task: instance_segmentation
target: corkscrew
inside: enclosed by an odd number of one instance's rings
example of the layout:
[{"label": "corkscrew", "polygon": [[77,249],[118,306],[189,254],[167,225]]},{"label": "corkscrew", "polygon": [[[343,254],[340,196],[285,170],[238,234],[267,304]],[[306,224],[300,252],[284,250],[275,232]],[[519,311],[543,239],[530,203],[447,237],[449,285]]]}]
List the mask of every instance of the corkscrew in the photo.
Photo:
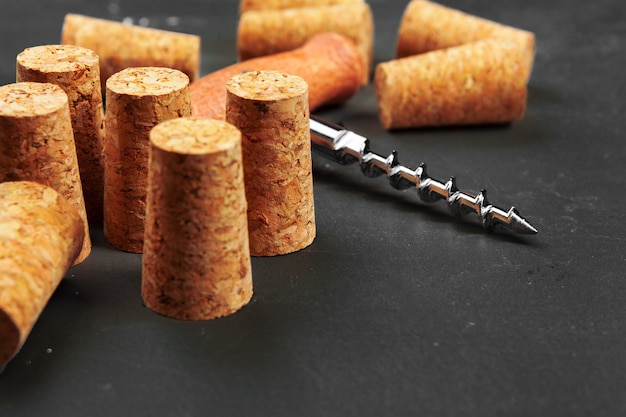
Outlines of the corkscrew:
[{"label": "corkscrew", "polygon": [[311,141],[313,150],[342,165],[358,163],[363,174],[368,177],[373,178],[386,174],[392,187],[401,190],[416,187],[418,195],[423,202],[432,203],[442,200],[446,201],[451,212],[460,217],[472,213],[479,215],[482,219],[483,226],[489,231],[506,230],[517,233],[528,234],[534,234],[538,232],[530,223],[520,216],[519,212],[513,207],[508,210],[501,209],[489,203],[486,196],[486,189],[476,195],[472,195],[459,190],[454,177],[446,182],[442,182],[431,177],[427,174],[426,163],[414,170],[399,164],[397,152],[393,151],[387,158],[372,152],[369,147],[369,140],[363,136],[317,117],[311,116],[310,121]]}]

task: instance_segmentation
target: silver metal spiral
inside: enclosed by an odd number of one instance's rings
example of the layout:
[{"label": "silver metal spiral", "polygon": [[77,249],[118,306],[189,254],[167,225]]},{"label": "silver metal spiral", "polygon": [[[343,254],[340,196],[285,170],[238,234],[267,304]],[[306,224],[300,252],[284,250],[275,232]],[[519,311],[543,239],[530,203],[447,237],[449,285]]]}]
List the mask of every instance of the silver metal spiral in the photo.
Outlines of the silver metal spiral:
[{"label": "silver metal spiral", "polygon": [[530,223],[520,216],[519,212],[513,207],[508,210],[501,209],[489,203],[486,197],[486,190],[482,190],[478,195],[472,195],[458,190],[454,176],[445,182],[438,181],[427,174],[426,165],[423,164],[414,170],[401,165],[398,160],[397,152],[393,151],[387,158],[370,151],[368,139],[344,128],[316,117],[312,116],[310,120],[310,125],[312,148],[326,157],[342,165],[358,163],[363,174],[369,177],[377,177],[385,174],[394,188],[401,190],[415,187],[421,200],[428,203],[433,203],[440,200],[445,200],[451,212],[459,217],[473,212],[481,217],[483,226],[490,231],[506,230],[517,233],[528,234],[534,234],[538,232]]}]

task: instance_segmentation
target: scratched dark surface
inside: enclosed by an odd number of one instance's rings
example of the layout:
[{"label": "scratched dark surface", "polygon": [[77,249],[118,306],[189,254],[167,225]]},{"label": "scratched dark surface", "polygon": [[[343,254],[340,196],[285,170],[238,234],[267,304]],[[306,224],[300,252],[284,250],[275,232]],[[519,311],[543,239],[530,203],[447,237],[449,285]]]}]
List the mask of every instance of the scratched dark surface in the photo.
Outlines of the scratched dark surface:
[{"label": "scratched dark surface", "polygon": [[[448,214],[443,204],[426,205],[411,191],[395,192],[384,178],[367,179],[353,166],[343,167],[314,156],[315,201],[318,236],[311,246],[293,255],[253,259],[254,295],[252,302],[235,315],[215,321],[187,323],[162,317],[143,307],[140,295],[141,256],[116,251],[107,244],[100,229],[93,229],[94,251],[88,260],[69,271],[20,352],[0,376],[0,416],[296,416],[626,416],[626,196],[625,189],[626,117],[624,69],[626,61],[625,1],[447,0],[443,4],[537,33],[537,52],[525,119],[510,126],[426,129],[389,133],[380,128],[371,84],[343,106],[317,113],[371,138],[373,149],[385,154],[395,149],[406,166],[427,162],[432,176],[445,180],[455,174],[461,189],[475,193],[486,187],[492,203],[508,209],[513,204],[541,233],[532,237],[487,234],[471,216],[460,222]],[[21,0],[2,3],[0,18],[0,85],[14,82],[15,56],[26,47],[59,42],[63,16],[69,12],[120,20],[128,18],[162,28],[198,34],[203,40],[203,74],[234,62],[238,2],[231,0],[82,2]],[[376,20],[376,63],[392,59],[398,25],[406,3],[402,1],[370,1]]]}]

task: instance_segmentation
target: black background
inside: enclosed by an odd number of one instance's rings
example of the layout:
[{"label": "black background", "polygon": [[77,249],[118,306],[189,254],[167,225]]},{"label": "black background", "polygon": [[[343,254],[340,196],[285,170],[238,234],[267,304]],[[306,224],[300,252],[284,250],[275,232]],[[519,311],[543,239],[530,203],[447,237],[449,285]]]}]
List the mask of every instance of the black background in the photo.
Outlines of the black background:
[{"label": "black background", "polygon": [[[312,246],[289,256],[253,259],[254,295],[252,302],[235,315],[213,321],[188,323],[161,317],[143,306],[140,295],[141,256],[112,250],[99,229],[92,230],[93,253],[84,263],[71,269],[49,303],[23,348],[0,376],[0,416],[245,416],[386,416],[617,416],[626,414],[625,170],[626,134],[624,67],[626,63],[626,3],[622,1],[448,0],[443,4],[537,33],[537,52],[525,119],[512,125],[384,131],[378,121],[373,87],[369,85],[342,107],[320,111],[319,115],[371,138],[373,150],[386,154],[396,149],[405,166],[428,162],[430,175],[444,180],[455,174],[461,189],[474,193],[485,187],[492,203],[504,208],[514,205],[541,233],[527,237],[485,233],[474,217],[459,221],[446,212],[445,204],[421,204],[414,191],[395,192],[384,178],[365,179],[356,166],[343,167],[314,155],[315,204],[318,236]],[[238,1],[122,1],[103,2],[4,0],[0,14],[0,85],[15,81],[15,56],[26,47],[59,42],[63,16],[69,12],[118,20],[129,18],[157,27],[201,35],[204,74],[235,62]],[[371,0],[376,26],[375,58],[377,62],[393,59],[397,30],[406,1]]]}]

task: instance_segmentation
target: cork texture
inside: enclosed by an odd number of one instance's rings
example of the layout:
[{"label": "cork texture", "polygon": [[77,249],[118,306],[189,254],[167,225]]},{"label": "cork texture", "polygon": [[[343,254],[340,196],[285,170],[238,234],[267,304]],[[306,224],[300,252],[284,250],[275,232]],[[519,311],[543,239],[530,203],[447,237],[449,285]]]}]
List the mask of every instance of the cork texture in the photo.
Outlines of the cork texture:
[{"label": "cork texture", "polygon": [[0,183],[0,341],[0,365],[9,361],[20,349],[51,296],[80,252],[84,238],[84,230],[82,218],[73,206],[52,188],[29,181],[12,181]]},{"label": "cork texture", "polygon": [[364,0],[241,0],[239,8],[241,14],[251,10],[272,10],[305,7],[313,7],[338,5],[359,4],[364,2]]},{"label": "cork texture", "polygon": [[361,83],[368,84],[370,70],[372,66],[374,28],[372,14],[369,5],[363,2],[354,4],[329,6],[305,7],[291,8],[279,10],[263,10],[249,11],[240,15],[237,37],[238,54],[241,60],[245,60],[291,50],[301,46],[314,35],[321,33],[339,33],[351,39],[357,46],[365,69]]},{"label": "cork texture", "polygon": [[104,232],[107,239],[114,247],[128,252],[141,253],[143,244],[149,149],[149,132],[156,125],[167,120],[190,115],[189,78],[183,73],[174,69],[150,67],[136,67],[123,70],[113,75],[107,82],[106,99],[107,105],[104,150],[105,171],[104,180]]},{"label": "cork texture", "polygon": [[68,96],[73,130],[83,191],[87,214],[90,224],[101,224],[103,219],[103,180],[104,170],[103,159],[104,117],[99,65],[99,57],[91,50],[71,45],[44,45],[25,49],[17,57],[16,69],[18,82],[39,82],[56,84],[62,88]]},{"label": "cork texture", "polygon": [[517,43],[523,54],[524,77],[527,81],[530,77],[532,70],[535,53],[535,37],[532,32],[498,23],[490,20],[468,14],[458,10],[425,0],[411,0],[406,7],[398,30],[397,57],[399,58],[487,39],[499,39],[504,41]]},{"label": "cork texture", "polygon": [[387,129],[450,125],[463,125],[511,122],[522,118],[526,109],[527,88],[523,73],[523,55],[514,43],[508,43],[498,40],[486,40],[435,51],[378,64],[375,75],[375,84],[380,123]]},{"label": "cork texture", "polygon": [[57,191],[73,205],[80,215],[84,226],[84,240],[81,252],[74,262],[80,263],[88,257],[92,247],[74,140],[70,114],[68,97],[61,87],[48,83],[20,82],[0,87],[0,182],[9,181],[32,181],[51,187]]},{"label": "cork texture", "polygon": [[185,320],[213,319],[234,313],[247,304],[252,296],[252,277],[247,224],[247,206],[244,185],[241,138],[241,133],[236,127],[223,121],[194,117],[171,120],[158,125],[150,132],[150,162],[146,216],[146,235],[144,247],[142,275],[142,296],[147,306],[164,315]]},{"label": "cork texture", "polygon": [[350,98],[360,90],[364,71],[359,51],[353,41],[342,35],[326,33],[313,36],[301,47],[294,50],[251,59],[230,66],[206,75],[190,85],[190,91],[193,115],[224,120],[225,116],[226,94],[226,84],[230,78],[245,71],[275,70],[298,76],[304,79],[309,87],[309,107],[311,111],[320,107],[341,104]]},{"label": "cork texture", "polygon": [[307,96],[308,86],[302,78],[275,71],[254,71],[234,76],[227,84],[226,120],[242,130],[245,187],[248,204],[248,221],[251,256],[272,256],[290,253],[301,249],[311,244],[315,237],[315,227],[308,101]]},{"label": "cork texture", "polygon": [[94,18],[78,14],[67,14],[64,19],[61,38],[61,43],[85,47],[94,51],[100,58],[102,90],[105,91],[105,82],[112,75],[124,69],[131,67],[164,67],[176,69],[186,74],[190,80],[195,80],[199,76],[201,57],[201,38],[196,35],[123,24],[115,21]]}]

